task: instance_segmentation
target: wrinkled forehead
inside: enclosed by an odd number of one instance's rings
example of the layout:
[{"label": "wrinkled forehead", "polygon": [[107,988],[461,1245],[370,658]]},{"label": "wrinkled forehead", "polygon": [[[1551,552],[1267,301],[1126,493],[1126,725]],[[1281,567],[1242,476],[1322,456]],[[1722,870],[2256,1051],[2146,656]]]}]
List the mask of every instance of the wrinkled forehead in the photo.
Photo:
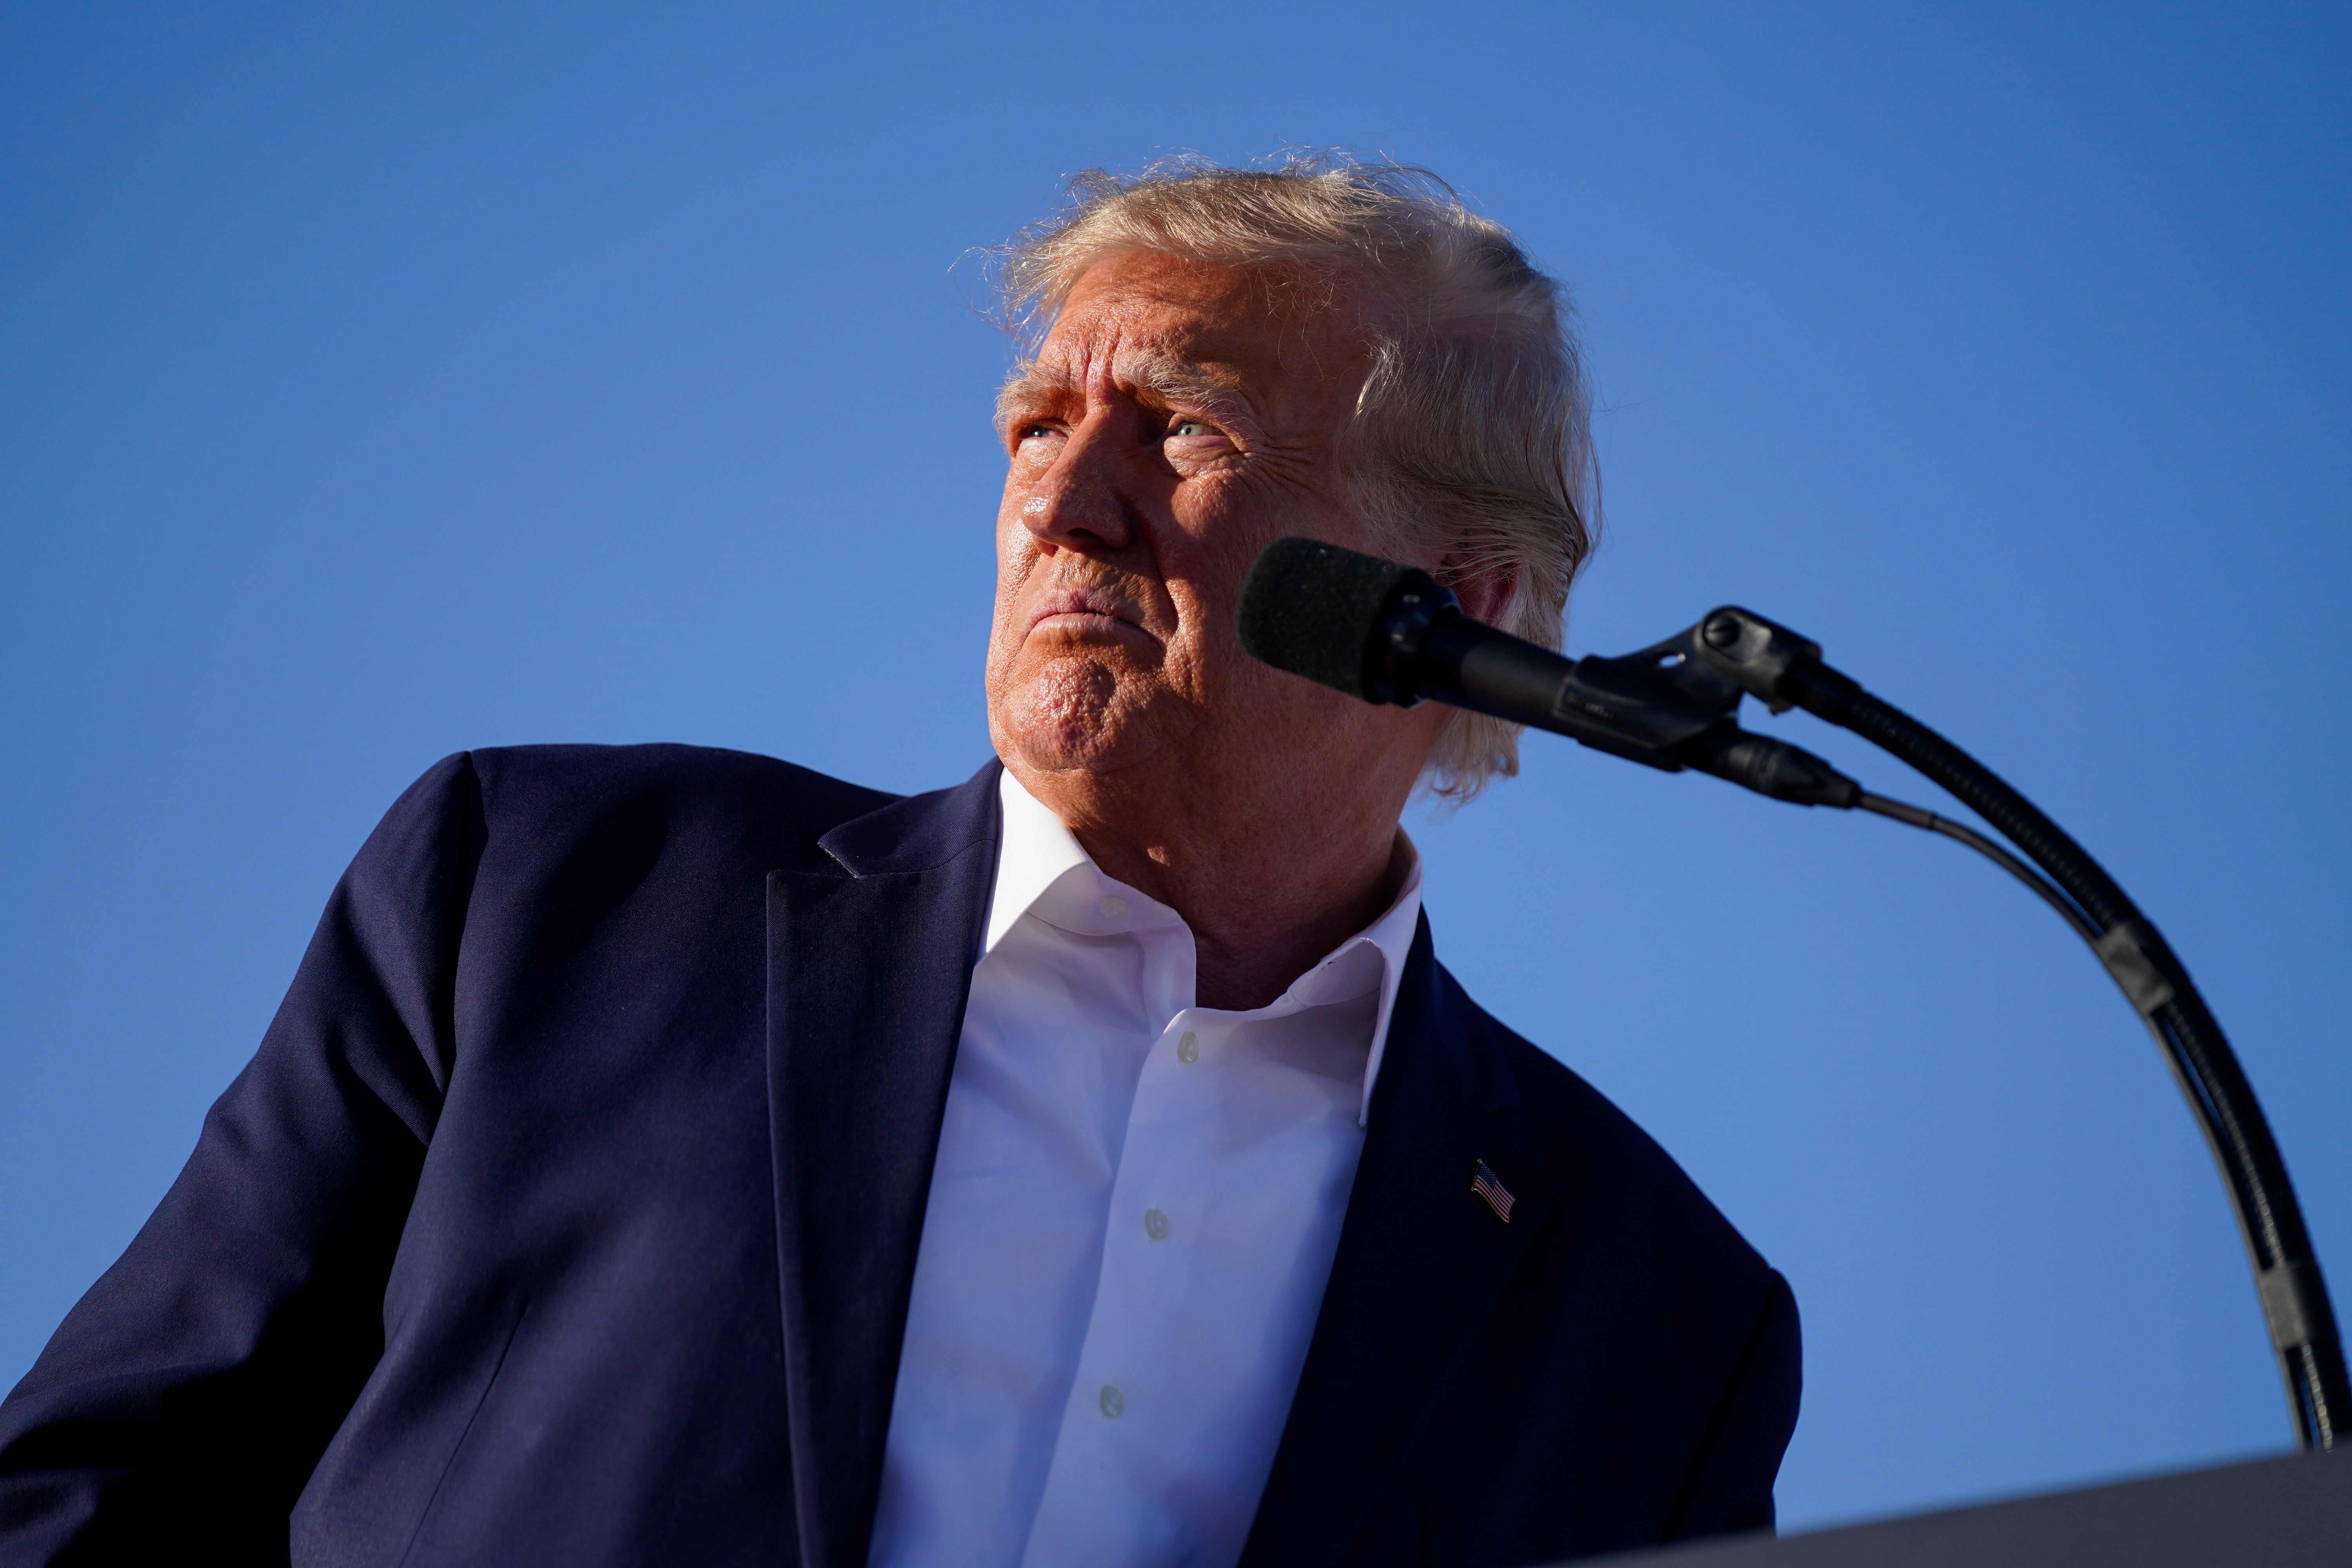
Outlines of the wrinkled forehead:
[{"label": "wrinkled forehead", "polygon": [[1047,335],[1006,388],[1007,398],[1111,393],[1193,405],[1207,398],[1235,399],[1260,407],[1310,399],[1335,386],[1351,390],[1360,380],[1370,349],[1364,318],[1332,289],[1264,269],[1196,264],[1151,253],[1135,253],[1097,262],[1074,285]]}]

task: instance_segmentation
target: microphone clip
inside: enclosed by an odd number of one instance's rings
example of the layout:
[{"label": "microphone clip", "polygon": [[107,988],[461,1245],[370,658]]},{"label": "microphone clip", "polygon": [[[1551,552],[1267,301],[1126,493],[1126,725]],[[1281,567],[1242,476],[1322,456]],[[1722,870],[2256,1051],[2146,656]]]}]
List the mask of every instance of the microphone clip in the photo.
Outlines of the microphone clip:
[{"label": "microphone clip", "polygon": [[1784,802],[1851,809],[1861,798],[1860,787],[1822,759],[1790,744],[1740,730],[1734,716],[1743,697],[1755,696],[1777,714],[1793,706],[1791,672],[1820,666],[1821,648],[1810,639],[1738,606],[1724,606],[1674,637],[1625,657],[1580,658],[1559,691],[1559,706],[1577,706],[1587,722],[1574,732],[1581,742],[1666,771],[1696,769]]},{"label": "microphone clip", "polygon": [[1675,637],[1632,654],[1612,658],[1590,655],[1574,662],[1570,678],[1561,685],[1555,705],[1561,720],[1580,721],[1576,738],[1633,760],[1670,768],[1680,764],[1671,754],[1696,735],[1732,717],[1744,696],[1754,695],[1778,714],[1793,705],[1785,689],[1791,669],[1820,660],[1820,647],[1799,634],[1737,606],[1724,606]]},{"label": "microphone clip", "polygon": [[1690,721],[1713,721],[1731,716],[1743,696],[1755,696],[1777,715],[1795,705],[1787,689],[1792,670],[1822,660],[1818,643],[1739,606],[1722,606],[1676,636],[1633,654],[1613,658],[1588,657],[1576,662],[1577,682],[1596,691],[1621,694],[1624,701],[1667,709]]}]

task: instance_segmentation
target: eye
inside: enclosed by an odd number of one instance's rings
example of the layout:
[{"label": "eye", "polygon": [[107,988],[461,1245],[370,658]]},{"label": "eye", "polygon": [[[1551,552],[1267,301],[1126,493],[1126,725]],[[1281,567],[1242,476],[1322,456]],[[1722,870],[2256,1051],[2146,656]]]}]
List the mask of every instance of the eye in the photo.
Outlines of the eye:
[{"label": "eye", "polygon": [[1183,418],[1177,421],[1171,428],[1171,435],[1177,437],[1203,437],[1214,434],[1207,423],[1200,419]]}]

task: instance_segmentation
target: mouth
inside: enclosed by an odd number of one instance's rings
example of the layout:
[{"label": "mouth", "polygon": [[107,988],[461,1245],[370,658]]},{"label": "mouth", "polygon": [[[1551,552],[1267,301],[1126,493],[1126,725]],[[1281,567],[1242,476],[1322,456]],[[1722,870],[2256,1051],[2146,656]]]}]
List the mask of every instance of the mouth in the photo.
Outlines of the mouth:
[{"label": "mouth", "polygon": [[1032,634],[1046,629],[1077,635],[1117,636],[1120,628],[1139,634],[1141,630],[1139,617],[1128,601],[1103,590],[1085,587],[1055,589],[1039,599],[1031,610],[1027,630]]}]

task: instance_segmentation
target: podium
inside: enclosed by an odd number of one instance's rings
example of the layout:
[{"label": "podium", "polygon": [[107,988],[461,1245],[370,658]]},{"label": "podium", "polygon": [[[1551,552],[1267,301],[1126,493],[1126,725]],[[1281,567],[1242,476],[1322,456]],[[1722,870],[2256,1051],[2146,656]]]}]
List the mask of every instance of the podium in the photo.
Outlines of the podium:
[{"label": "podium", "polygon": [[2315,1452],[1778,1538],[1740,1537],[1600,1558],[1610,1568],[2352,1568],[2352,1457]]}]

